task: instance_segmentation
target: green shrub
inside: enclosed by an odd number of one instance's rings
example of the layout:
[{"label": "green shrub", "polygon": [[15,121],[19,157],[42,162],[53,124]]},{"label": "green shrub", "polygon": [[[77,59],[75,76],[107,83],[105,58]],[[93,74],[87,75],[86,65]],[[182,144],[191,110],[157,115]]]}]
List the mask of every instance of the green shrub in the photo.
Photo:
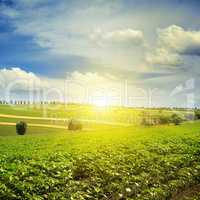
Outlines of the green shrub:
[{"label": "green shrub", "polygon": [[171,122],[176,125],[180,125],[183,121],[183,118],[177,114],[172,114],[171,118]]},{"label": "green shrub", "polygon": [[17,123],[16,126],[16,131],[18,135],[24,135],[26,133],[27,129],[27,123],[22,121],[21,121]]},{"label": "green shrub", "polygon": [[77,120],[71,119],[70,121],[69,119],[68,126],[68,130],[82,130],[82,126],[83,127],[81,122]]},{"label": "green shrub", "polygon": [[146,126],[153,126],[154,124],[154,123],[153,119],[147,117],[143,117],[141,121],[141,125]]},{"label": "green shrub", "polygon": [[155,115],[157,116],[144,117],[142,118],[141,125],[148,126],[150,126],[162,124],[169,124],[170,122],[170,118],[169,116],[159,115]]},{"label": "green shrub", "polygon": [[161,124],[169,124],[170,122],[170,117],[168,116],[160,115],[158,118],[158,123]]},{"label": "green shrub", "polygon": [[199,109],[195,109],[194,111],[195,117],[196,120],[200,119],[200,110]]}]

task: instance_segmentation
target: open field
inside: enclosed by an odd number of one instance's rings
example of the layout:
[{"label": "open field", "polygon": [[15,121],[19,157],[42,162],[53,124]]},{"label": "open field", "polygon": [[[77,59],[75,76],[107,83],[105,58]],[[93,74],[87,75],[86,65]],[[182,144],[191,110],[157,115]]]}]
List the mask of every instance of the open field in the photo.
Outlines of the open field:
[{"label": "open field", "polygon": [[[0,105],[0,117],[1,119],[1,114],[8,115],[26,116],[29,117],[53,119],[49,121],[55,121],[56,118],[59,122],[67,118],[74,118],[78,119],[95,121],[106,122],[122,123],[135,124],[133,125],[139,124],[143,115],[163,115],[168,116],[173,113],[177,113],[181,115],[192,114],[194,112],[190,110],[174,109],[151,109],[137,108],[111,107],[98,107],[90,105],[73,104],[69,104],[63,105],[64,104],[52,105],[49,104],[45,105],[36,104],[32,105]],[[58,119],[63,119],[59,120]]]},{"label": "open field", "polygon": [[[86,127],[81,131],[69,131],[65,129],[38,127],[28,127],[28,131],[26,135],[17,137],[14,126],[0,126],[0,199],[70,199],[79,200],[83,199],[100,200],[116,200],[125,199],[129,200],[134,199],[142,200],[189,199],[198,199],[200,179],[200,124],[198,121],[194,122],[186,122],[179,126],[169,125],[162,125],[147,127],[129,123],[129,126],[124,126],[95,123],[92,121],[91,123],[87,122]],[[17,110],[11,109],[7,106],[0,106],[0,114],[24,116],[42,117],[42,110],[29,110],[22,107]],[[118,113],[125,116],[135,113],[139,114],[140,110],[128,109],[124,109],[120,108]],[[30,119],[23,119],[29,123],[49,124],[52,125],[52,120]],[[16,118],[8,118],[1,117],[0,122],[9,122],[14,123],[20,120]],[[60,109],[61,117],[71,117],[78,116],[78,110],[71,116]],[[57,120],[55,124],[64,125],[65,122]],[[150,112],[160,112],[157,109]],[[104,111],[98,110],[104,115]],[[167,114],[170,111],[162,111]],[[91,111],[87,112],[92,116]]]}]

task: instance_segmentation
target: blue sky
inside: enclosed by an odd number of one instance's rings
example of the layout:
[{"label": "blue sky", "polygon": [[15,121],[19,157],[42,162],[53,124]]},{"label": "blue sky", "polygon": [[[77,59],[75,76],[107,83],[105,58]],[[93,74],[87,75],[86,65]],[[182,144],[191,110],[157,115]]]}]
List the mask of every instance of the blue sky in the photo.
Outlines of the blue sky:
[{"label": "blue sky", "polygon": [[[163,0],[98,0],[59,0],[55,1],[51,0],[0,0],[0,70],[6,69],[14,73],[13,68],[17,68],[26,73],[32,73],[41,79],[47,80],[53,84],[54,81],[61,81],[68,75],[73,76],[76,71],[87,79],[88,74],[97,73],[99,77],[106,77],[110,74],[119,80],[126,80],[137,87],[141,87],[147,90],[150,88],[157,88],[167,96],[175,88],[181,84],[185,84],[190,79],[194,79],[197,86],[199,79],[200,43],[200,1],[174,0],[165,1]],[[171,103],[164,96],[158,100],[160,105],[170,104],[174,104],[174,98]],[[196,86],[194,91],[196,104],[198,105],[199,96],[199,92]],[[176,103],[182,105],[181,99]]]}]

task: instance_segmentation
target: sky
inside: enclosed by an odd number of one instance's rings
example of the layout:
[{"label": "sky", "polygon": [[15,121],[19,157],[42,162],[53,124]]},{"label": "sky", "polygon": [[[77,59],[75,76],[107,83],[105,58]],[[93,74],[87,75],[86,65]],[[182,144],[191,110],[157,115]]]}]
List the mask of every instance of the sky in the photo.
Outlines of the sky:
[{"label": "sky", "polygon": [[107,104],[113,104],[129,106],[168,106],[191,107],[200,105],[199,77],[200,49],[200,1],[195,0],[108,0],[0,0],[0,90],[3,99],[29,99],[37,101],[42,99],[72,101],[84,103]]}]

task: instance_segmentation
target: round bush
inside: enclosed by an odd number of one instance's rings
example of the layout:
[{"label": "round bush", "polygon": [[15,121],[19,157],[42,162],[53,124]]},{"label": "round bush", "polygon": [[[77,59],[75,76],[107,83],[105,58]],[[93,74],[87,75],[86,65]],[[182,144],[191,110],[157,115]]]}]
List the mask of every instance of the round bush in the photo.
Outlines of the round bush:
[{"label": "round bush", "polygon": [[82,130],[82,123],[81,122],[77,120],[71,119],[70,121],[69,119],[68,126],[68,130]]},{"label": "round bush", "polygon": [[182,117],[177,114],[173,114],[171,117],[171,122],[175,124],[173,125],[180,125],[183,121],[183,119],[181,118]]},{"label": "round bush", "polygon": [[17,123],[16,126],[16,131],[18,135],[22,135],[26,134],[27,129],[27,125],[26,122],[21,121]]},{"label": "round bush", "polygon": [[170,122],[170,118],[171,117],[162,115],[158,117],[159,124],[169,124]]}]

